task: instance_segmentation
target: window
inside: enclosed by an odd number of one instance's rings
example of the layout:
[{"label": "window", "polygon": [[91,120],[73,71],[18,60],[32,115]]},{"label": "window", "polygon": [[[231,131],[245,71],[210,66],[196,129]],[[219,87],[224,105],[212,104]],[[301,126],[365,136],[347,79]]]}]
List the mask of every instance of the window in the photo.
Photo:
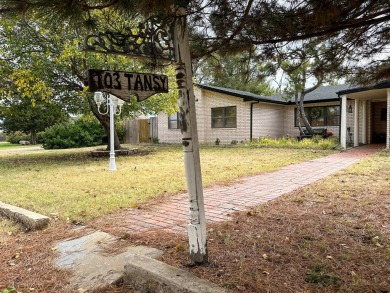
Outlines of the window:
[{"label": "window", "polygon": [[230,107],[226,107],[212,108],[211,111],[211,127],[214,128],[236,128],[237,123],[236,122],[236,106],[232,106]]},{"label": "window", "polygon": [[329,106],[327,107],[326,108],[326,118],[327,124],[325,125],[332,126],[339,126],[340,122],[340,106]]},{"label": "window", "polygon": [[[339,126],[340,118],[340,106],[322,106],[318,107],[305,107],[304,110],[307,118],[309,122],[312,127],[323,126]],[[295,112],[295,126],[298,126],[298,111],[296,107]]]},{"label": "window", "polygon": [[179,111],[175,113],[168,116],[168,129],[179,129],[180,127]]}]

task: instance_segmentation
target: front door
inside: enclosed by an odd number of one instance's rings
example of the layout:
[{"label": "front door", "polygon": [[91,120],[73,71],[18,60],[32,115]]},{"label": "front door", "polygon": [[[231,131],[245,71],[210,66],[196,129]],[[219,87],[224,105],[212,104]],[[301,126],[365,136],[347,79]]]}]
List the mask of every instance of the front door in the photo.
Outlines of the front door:
[{"label": "front door", "polygon": [[386,106],[386,102],[376,102],[372,103],[372,113],[373,129],[372,142],[375,143],[385,143],[386,141],[386,127],[387,117]]}]

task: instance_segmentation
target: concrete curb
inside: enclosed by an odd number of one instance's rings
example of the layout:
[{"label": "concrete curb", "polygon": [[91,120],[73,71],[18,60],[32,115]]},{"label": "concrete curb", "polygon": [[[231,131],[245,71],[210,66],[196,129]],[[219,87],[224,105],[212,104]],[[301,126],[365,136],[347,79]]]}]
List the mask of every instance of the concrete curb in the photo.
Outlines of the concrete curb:
[{"label": "concrete curb", "polygon": [[123,283],[132,285],[134,288],[143,292],[158,293],[226,293],[230,292],[213,283],[197,277],[183,270],[173,267],[162,262],[148,257],[138,255],[134,255],[131,259],[131,263],[125,266],[125,271],[123,279]]},{"label": "concrete curb", "polygon": [[0,203],[0,214],[16,222],[23,224],[27,229],[32,231],[37,230],[41,230],[47,227],[50,221],[50,218],[31,211],[1,202]]}]

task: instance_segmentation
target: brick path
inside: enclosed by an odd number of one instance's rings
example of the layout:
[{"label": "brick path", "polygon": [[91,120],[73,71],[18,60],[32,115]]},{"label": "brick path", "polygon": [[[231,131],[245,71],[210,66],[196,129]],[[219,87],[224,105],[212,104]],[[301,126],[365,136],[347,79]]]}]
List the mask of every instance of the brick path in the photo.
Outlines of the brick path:
[{"label": "brick path", "polygon": [[[366,145],[328,156],[284,167],[276,171],[259,175],[250,176],[238,179],[228,186],[217,185],[204,189],[204,194],[206,217],[207,223],[220,221],[228,219],[231,212],[246,210],[252,207],[278,197],[321,179],[346,167],[380,150],[383,146],[371,145]],[[115,221],[115,230],[130,233],[144,232],[154,230],[165,230],[180,233],[185,233],[188,222],[188,193],[183,193],[160,203],[140,209],[131,209],[122,213]],[[102,217],[98,222],[103,226],[111,224]]]}]

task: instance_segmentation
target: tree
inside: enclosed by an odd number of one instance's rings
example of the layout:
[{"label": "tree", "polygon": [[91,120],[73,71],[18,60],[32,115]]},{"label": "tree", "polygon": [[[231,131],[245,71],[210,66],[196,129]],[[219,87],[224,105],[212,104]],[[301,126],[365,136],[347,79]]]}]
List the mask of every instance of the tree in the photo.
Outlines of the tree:
[{"label": "tree", "polygon": [[206,83],[211,85],[235,89],[255,93],[261,95],[271,95],[275,93],[274,91],[265,80],[265,70],[264,66],[249,56],[249,55],[253,53],[244,51],[244,52],[233,55],[227,55],[221,56],[215,53],[208,57],[202,59],[196,63],[195,75],[198,83]]},{"label": "tree", "polygon": [[[337,1],[329,0],[318,0],[302,1],[288,0],[284,1],[270,0],[224,0],[210,1],[196,0],[192,1],[184,0],[167,0],[159,1],[149,0],[139,1],[119,0],[111,1],[105,0],[101,1],[41,0],[30,1],[26,0],[15,1],[11,0],[3,0],[0,4],[0,14],[6,15],[21,14],[28,16],[41,17],[52,23],[61,23],[65,21],[76,26],[86,26],[93,27],[98,21],[99,15],[93,12],[106,10],[115,11],[130,18],[139,13],[145,17],[152,16],[158,16],[167,23],[173,23],[177,13],[171,8],[179,5],[186,6],[191,30],[191,36],[192,58],[200,58],[218,51],[221,55],[240,52],[254,45],[261,49],[257,57],[267,59],[273,57],[276,51],[275,44],[289,44],[303,40],[331,41],[344,52],[345,65],[352,69],[351,75],[366,83],[377,79],[390,78],[389,59],[386,49],[389,42],[388,30],[390,18],[390,9],[387,0],[365,0],[359,1],[341,0]],[[364,66],[366,74],[358,70]],[[358,62],[365,58],[368,62]],[[381,54],[385,57],[375,58]]]},{"label": "tree", "polygon": [[[2,29],[0,33],[0,55],[2,59],[2,66],[0,72],[2,87],[1,91],[3,98],[14,97],[29,100],[33,106],[38,100],[58,104],[66,113],[77,114],[91,111],[104,128],[109,138],[109,116],[100,114],[92,95],[86,91],[88,85],[87,68],[101,69],[107,67],[114,70],[135,71],[141,72],[148,69],[143,64],[122,56],[96,54],[80,51],[80,44],[88,33],[82,28],[76,29],[70,26],[61,26],[53,27],[40,20],[30,20],[11,18],[1,18]],[[125,105],[122,117],[126,116],[135,116],[141,113],[147,114],[162,111],[172,112],[177,106],[175,94],[172,90],[169,94],[160,94],[142,103],[135,102],[135,97],[130,98],[132,103]],[[120,144],[117,133],[115,131],[115,148],[120,150]],[[173,68],[167,68],[163,70],[173,75]],[[101,17],[110,17],[106,15]]]},{"label": "tree", "polygon": [[34,107],[29,100],[23,99],[12,98],[10,99],[3,100],[0,106],[0,120],[3,120],[0,124],[1,128],[7,133],[18,131],[22,131],[31,135],[31,143],[36,145],[36,138],[37,132],[43,131],[48,127],[60,122],[67,120],[68,116],[58,104],[42,102],[43,101],[36,101]]},{"label": "tree", "polygon": [[282,70],[287,76],[287,86],[284,91],[287,96],[294,96],[297,109],[298,126],[302,136],[304,133],[301,123],[302,122],[308,132],[312,135],[314,134],[313,130],[306,116],[304,109],[304,100],[306,95],[316,89],[324,83],[331,82],[337,79],[344,74],[343,69],[343,56],[331,44],[324,42],[319,43],[315,41],[303,42],[300,47],[285,48],[277,54],[278,58],[276,66]]}]

